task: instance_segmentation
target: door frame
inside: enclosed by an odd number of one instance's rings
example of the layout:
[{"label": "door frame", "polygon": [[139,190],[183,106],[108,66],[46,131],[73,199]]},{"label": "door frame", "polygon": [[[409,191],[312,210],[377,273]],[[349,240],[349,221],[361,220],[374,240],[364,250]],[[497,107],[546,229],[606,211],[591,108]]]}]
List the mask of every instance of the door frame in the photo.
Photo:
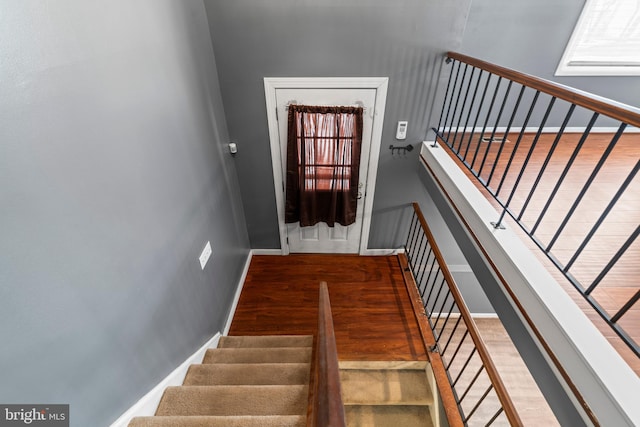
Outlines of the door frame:
[{"label": "door frame", "polygon": [[269,78],[265,77],[264,82],[269,134],[279,230],[281,250],[282,255],[289,255],[289,246],[287,242],[287,230],[285,222],[284,206],[285,200],[285,187],[281,157],[277,112],[276,89],[376,89],[375,102],[369,159],[367,159],[369,165],[366,180],[366,191],[364,195],[364,208],[359,247],[359,255],[365,255],[367,251],[379,158],[388,84],[388,77],[364,77],[290,78]]}]

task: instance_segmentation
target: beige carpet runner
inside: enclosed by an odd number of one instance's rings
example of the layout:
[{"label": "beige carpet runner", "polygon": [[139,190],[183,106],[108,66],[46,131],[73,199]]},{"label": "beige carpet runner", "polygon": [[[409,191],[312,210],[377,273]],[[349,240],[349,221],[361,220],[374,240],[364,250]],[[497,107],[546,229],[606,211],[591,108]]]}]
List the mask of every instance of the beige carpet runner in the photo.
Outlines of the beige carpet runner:
[{"label": "beige carpet runner", "polygon": [[201,365],[191,365],[182,386],[166,388],[154,417],[139,417],[132,420],[128,427],[304,427],[306,422],[311,355],[313,336],[283,336],[221,337],[218,348],[208,350]]},{"label": "beige carpet runner", "polygon": [[[308,402],[308,393],[313,336],[256,336],[252,337],[221,337],[218,348],[207,350],[202,364],[191,365],[182,386],[166,388],[154,417],[137,417],[130,422],[129,427],[305,427]],[[434,425],[433,398],[427,381],[426,362],[344,362],[340,363],[341,387],[348,427],[430,427]]]}]

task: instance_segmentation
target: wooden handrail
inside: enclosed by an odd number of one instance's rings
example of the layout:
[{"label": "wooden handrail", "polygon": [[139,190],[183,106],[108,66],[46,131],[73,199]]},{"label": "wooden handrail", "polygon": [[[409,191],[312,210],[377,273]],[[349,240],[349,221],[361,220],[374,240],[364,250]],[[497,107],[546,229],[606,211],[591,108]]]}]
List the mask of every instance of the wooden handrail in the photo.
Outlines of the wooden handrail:
[{"label": "wooden handrail", "polygon": [[636,127],[640,127],[640,109],[626,104],[620,103],[563,85],[497,65],[472,57],[462,54],[454,52],[448,52],[447,57],[478,68],[558,98],[607,116]]},{"label": "wooden handrail", "polygon": [[312,418],[314,427],[346,427],[345,413],[341,393],[336,343],[327,283],[323,281],[320,283],[318,328],[315,363],[314,401]]},{"label": "wooden handrail", "polygon": [[504,410],[506,416],[512,426],[523,426],[522,422],[512,402],[492,360],[476,325],[461,295],[453,277],[449,269],[419,206],[416,202],[412,203],[416,215],[423,231],[425,234],[445,280],[462,318],[472,339],[486,371]]},{"label": "wooden handrail", "polygon": [[407,257],[405,253],[399,253],[398,256],[399,263],[405,280],[406,287],[413,310],[424,345],[427,352],[434,376],[437,389],[445,416],[450,427],[463,427],[464,423],[455,397],[447,375],[445,365],[439,353],[428,351],[437,343],[431,329],[423,307],[422,299],[414,280],[409,266]]}]

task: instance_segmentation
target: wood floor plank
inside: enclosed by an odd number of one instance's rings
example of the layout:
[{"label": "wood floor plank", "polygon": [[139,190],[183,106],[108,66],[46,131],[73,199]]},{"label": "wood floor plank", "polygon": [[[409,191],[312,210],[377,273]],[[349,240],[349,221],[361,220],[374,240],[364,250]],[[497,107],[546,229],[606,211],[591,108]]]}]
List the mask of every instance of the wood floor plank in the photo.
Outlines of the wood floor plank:
[{"label": "wood floor plank", "polygon": [[230,331],[229,335],[315,334],[317,326],[317,313],[319,281],[327,281],[333,314],[339,360],[426,360],[426,356],[408,298],[396,256],[368,257],[337,255],[291,255],[286,256],[253,256],[251,263]]}]

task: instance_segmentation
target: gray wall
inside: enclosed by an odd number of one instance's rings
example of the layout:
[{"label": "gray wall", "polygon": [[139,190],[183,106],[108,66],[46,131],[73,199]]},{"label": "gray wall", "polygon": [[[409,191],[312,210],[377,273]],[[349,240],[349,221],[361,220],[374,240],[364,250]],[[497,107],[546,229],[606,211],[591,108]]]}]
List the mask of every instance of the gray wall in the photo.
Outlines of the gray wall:
[{"label": "gray wall", "polygon": [[[89,2],[82,0],[0,0],[0,379],[0,403],[70,403],[72,427],[106,426],[223,327],[249,248],[234,163],[224,144],[228,139],[207,22],[202,0],[116,0],[108,2]],[[211,240],[214,255],[203,272],[196,260],[207,240]]]},{"label": "gray wall", "polygon": [[417,149],[406,158],[392,157],[388,145],[395,143],[395,127],[398,120],[409,120],[407,143],[416,143],[423,140],[430,122],[434,92],[438,81],[442,52],[458,48],[461,41],[470,0],[439,1],[435,0],[324,0],[320,2],[307,0],[276,0],[265,2],[250,0],[205,0],[209,19],[230,137],[239,144],[238,171],[251,243],[253,248],[280,248],[263,85],[263,77],[282,77],[389,76],[389,86],[369,248],[387,248],[396,246],[395,234],[389,232],[395,224],[389,224],[406,203],[423,196],[417,176]]},{"label": "gray wall", "polygon": [[474,56],[510,68],[550,80],[636,107],[640,106],[640,76],[603,76],[593,77],[577,76],[555,77],[554,74],[586,0],[477,0],[472,3],[462,45],[459,52]]}]

